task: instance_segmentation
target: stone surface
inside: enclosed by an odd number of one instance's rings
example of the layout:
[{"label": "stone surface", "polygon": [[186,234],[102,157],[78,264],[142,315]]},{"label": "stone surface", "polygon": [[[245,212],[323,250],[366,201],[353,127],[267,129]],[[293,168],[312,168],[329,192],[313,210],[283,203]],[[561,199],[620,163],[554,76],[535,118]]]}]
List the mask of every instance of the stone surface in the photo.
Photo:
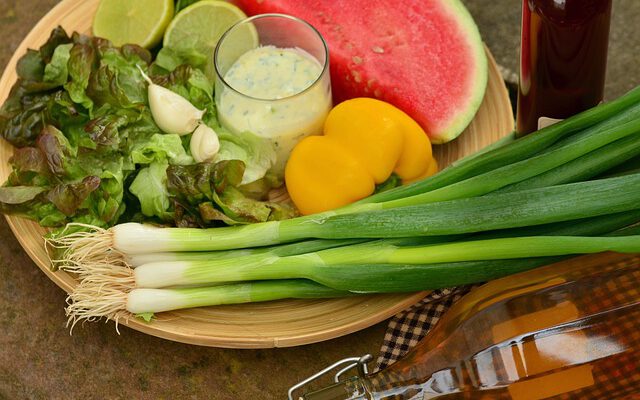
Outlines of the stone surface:
[{"label": "stone surface", "polygon": [[[605,87],[605,99],[614,98],[640,84],[640,73],[636,67],[640,58],[640,3],[636,0],[614,0],[613,7],[610,36],[607,75]],[[462,0],[476,20],[483,38],[491,50],[497,62],[509,72],[505,78],[512,80],[516,83],[519,64],[521,1],[511,0],[484,1],[479,0]]]},{"label": "stone surface", "polygon": [[[234,350],[197,347],[164,341],[123,327],[120,337],[115,333],[113,324],[88,324],[76,328],[73,337],[69,335],[63,310],[65,295],[31,262],[13,236],[4,220],[0,218],[0,324],[3,328],[0,338],[0,399],[210,399],[214,400],[239,399],[284,399],[289,386],[341,357],[376,352],[381,343],[385,325],[381,324],[345,337],[318,344],[288,349],[256,350]],[[635,0],[616,0],[612,28],[606,96],[611,99],[640,83],[640,71],[637,66],[640,49],[640,3]],[[464,0],[479,25],[484,39],[501,65],[512,71],[517,71],[518,59],[520,14],[519,2],[512,0],[498,0],[492,1]],[[15,48],[39,18],[58,2],[51,0],[0,0],[0,68],[4,68]]]}]

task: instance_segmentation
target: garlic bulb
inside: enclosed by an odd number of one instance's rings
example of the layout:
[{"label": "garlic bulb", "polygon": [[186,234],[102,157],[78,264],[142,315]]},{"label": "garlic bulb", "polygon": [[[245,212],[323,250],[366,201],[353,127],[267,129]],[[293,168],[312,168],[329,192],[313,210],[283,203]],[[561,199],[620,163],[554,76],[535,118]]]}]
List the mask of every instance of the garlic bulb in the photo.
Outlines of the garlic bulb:
[{"label": "garlic bulb", "polygon": [[218,137],[214,130],[205,124],[200,124],[193,133],[193,134],[190,140],[190,148],[193,158],[198,162],[212,161],[220,149],[220,145]]},{"label": "garlic bulb", "polygon": [[155,122],[163,132],[171,134],[186,135],[194,131],[200,122],[206,110],[199,110],[186,99],[175,92],[153,83],[138,65],[138,68],[148,83],[148,96],[151,113]]}]

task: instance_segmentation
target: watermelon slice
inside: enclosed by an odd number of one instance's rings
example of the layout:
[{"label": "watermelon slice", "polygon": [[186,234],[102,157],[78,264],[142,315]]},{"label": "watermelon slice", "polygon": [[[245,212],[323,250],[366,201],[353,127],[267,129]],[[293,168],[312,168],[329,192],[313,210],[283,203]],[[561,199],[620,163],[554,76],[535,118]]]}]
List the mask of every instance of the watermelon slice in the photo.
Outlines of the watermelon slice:
[{"label": "watermelon slice", "polygon": [[265,13],[285,13],[304,19],[317,28],[329,44],[332,86],[336,103],[354,97],[374,97],[392,103],[413,117],[427,132],[433,143],[445,143],[457,137],[472,120],[482,101],[487,83],[487,60],[480,34],[471,16],[459,0],[330,0],[233,0],[237,5],[250,15]]}]

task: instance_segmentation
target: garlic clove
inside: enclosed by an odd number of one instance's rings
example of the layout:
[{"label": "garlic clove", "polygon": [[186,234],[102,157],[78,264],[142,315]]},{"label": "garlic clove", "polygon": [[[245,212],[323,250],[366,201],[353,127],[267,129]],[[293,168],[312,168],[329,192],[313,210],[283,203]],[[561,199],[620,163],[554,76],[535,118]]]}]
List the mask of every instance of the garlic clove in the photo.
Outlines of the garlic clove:
[{"label": "garlic clove", "polygon": [[141,74],[148,84],[148,97],[151,113],[155,123],[163,132],[171,134],[177,134],[181,136],[189,134],[195,130],[205,114],[205,110],[199,110],[186,99],[178,94],[172,91],[154,83],[145,73],[139,65],[136,65]]},{"label": "garlic clove", "polygon": [[212,161],[220,150],[220,143],[216,132],[208,126],[204,124],[200,124],[195,130],[190,140],[190,148],[193,158],[198,162]]},{"label": "garlic clove", "polygon": [[199,110],[183,97],[161,86],[154,84],[150,84],[148,88],[148,95],[151,112],[154,120],[158,126],[163,132],[171,134],[185,135],[194,131],[198,126],[205,112],[204,110]]}]

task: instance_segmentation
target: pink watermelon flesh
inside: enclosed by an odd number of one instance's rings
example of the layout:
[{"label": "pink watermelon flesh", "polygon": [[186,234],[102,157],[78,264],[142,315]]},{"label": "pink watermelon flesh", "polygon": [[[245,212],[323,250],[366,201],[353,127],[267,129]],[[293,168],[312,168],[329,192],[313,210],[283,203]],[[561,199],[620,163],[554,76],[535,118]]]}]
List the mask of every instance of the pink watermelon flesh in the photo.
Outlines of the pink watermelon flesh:
[{"label": "pink watermelon flesh", "polygon": [[285,13],[304,19],[318,29],[329,45],[332,86],[336,103],[353,97],[374,97],[392,103],[413,117],[426,131],[434,143],[444,143],[456,138],[472,120],[482,101],[487,84],[487,61],[480,35],[470,14],[458,0],[346,0],[338,1],[314,0],[233,0],[237,5],[250,15],[265,13]]}]

